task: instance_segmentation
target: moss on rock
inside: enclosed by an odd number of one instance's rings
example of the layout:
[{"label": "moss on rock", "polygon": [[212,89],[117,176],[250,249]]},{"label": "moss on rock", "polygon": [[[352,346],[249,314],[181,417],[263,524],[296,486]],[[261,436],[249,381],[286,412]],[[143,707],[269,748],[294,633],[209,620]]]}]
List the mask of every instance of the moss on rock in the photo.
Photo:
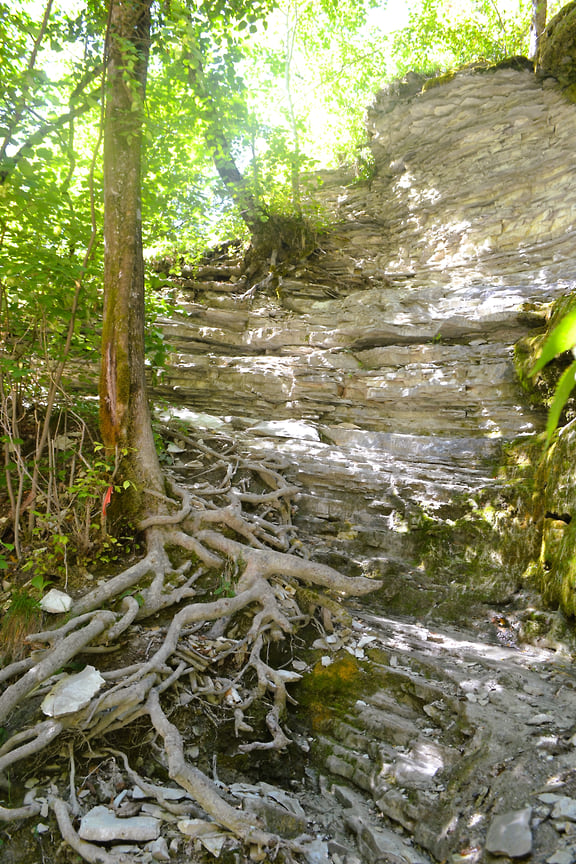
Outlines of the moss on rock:
[{"label": "moss on rock", "polygon": [[333,723],[354,701],[359,693],[363,692],[366,686],[366,674],[356,659],[345,651],[341,651],[329,665],[325,666],[320,658],[295,689],[297,700],[301,707],[306,713],[308,722],[314,732],[324,732],[331,728]]},{"label": "moss on rock", "polygon": [[455,77],[456,73],[453,69],[447,72],[426,80],[422,87],[422,93],[426,92],[432,89],[448,83]]},{"label": "moss on rock", "polygon": [[549,604],[560,607],[564,613],[572,617],[576,616],[576,421],[573,421],[562,429],[553,445],[542,458],[538,473],[539,484],[542,491],[544,509],[540,558],[540,587],[544,598]]},{"label": "moss on rock", "polygon": [[568,94],[572,92],[571,85],[576,84],[576,0],[572,1],[562,8],[550,21],[541,38],[536,64],[537,71],[543,74],[553,76],[566,88],[570,88]]}]

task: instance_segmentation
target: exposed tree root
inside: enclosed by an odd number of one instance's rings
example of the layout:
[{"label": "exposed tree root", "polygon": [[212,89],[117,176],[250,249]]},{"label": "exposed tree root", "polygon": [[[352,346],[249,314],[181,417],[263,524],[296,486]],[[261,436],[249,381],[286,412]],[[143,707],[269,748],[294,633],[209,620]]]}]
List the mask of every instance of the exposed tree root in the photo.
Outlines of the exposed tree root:
[{"label": "exposed tree root", "polygon": [[[337,601],[314,590],[313,599],[301,608],[297,598],[304,585],[312,585],[337,595],[362,594],[380,587],[380,583],[364,577],[349,578],[323,564],[297,555],[290,516],[296,488],[287,483],[274,466],[243,461],[227,438],[217,437],[209,443],[178,433],[193,471],[183,464],[179,470],[186,482],[172,485],[173,496],[163,513],[142,523],[148,552],[141,560],[74,600],[70,618],[28,638],[31,644],[45,646],[32,657],[8,667],[2,674],[4,688],[0,698],[0,720],[9,735],[0,750],[0,774],[9,772],[11,782],[18,781],[20,766],[52,750],[54,740],[67,741],[70,765],[69,788],[50,776],[48,791],[11,809],[0,807],[0,821],[36,817],[42,800],[53,812],[64,840],[87,862],[114,864],[130,859],[80,837],[73,821],[88,808],[79,795],[75,766],[102,750],[106,737],[119,729],[128,740],[131,728],[146,729],[150,747],[172,780],[188,793],[187,803],[168,801],[153,783],[132,769],[126,752],[116,752],[124,765],[124,779],[148,791],[166,812],[199,816],[227,830],[249,847],[296,849],[295,843],[275,836],[252,815],[226,800],[218,785],[188,759],[184,734],[168,716],[180,705],[209,703],[234,721],[235,734],[252,738],[239,744],[238,752],[283,749],[291,740],[282,723],[289,694],[286,686],[300,677],[293,669],[273,667],[266,654],[270,646],[293,634],[319,607],[327,617]],[[90,651],[90,663],[100,664],[105,685],[80,709],[41,720],[39,700],[62,676],[62,666],[79,661],[84,665]],[[255,741],[250,712],[262,702],[269,739]],[[92,653],[120,647],[116,669],[109,665],[115,654]],[[173,611],[158,623],[156,616],[171,606]],[[154,629],[142,624],[155,615]]]}]

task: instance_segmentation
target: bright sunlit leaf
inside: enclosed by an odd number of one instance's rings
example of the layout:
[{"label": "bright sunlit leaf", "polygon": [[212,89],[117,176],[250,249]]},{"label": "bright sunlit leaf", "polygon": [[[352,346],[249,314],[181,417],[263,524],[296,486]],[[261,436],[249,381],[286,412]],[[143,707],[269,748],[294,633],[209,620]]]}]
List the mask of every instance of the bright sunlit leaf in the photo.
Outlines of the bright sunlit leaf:
[{"label": "bright sunlit leaf", "polygon": [[553,400],[549,410],[546,432],[547,436],[546,443],[547,447],[551,440],[553,434],[558,425],[562,411],[571,394],[572,391],[576,385],[576,359],[563,373],[557,385]]},{"label": "bright sunlit leaf", "polygon": [[538,372],[548,363],[558,355],[573,348],[576,344],[576,309],[567,314],[548,336],[544,344],[540,357],[531,371],[533,376]]}]

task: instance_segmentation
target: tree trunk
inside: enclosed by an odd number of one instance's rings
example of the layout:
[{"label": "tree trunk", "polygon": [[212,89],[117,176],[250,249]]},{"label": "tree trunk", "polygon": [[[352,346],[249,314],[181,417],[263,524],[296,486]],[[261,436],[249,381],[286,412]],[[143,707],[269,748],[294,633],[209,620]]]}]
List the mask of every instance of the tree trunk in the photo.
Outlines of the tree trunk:
[{"label": "tree trunk", "polygon": [[110,15],[104,144],[104,306],[100,384],[100,423],[103,442],[109,453],[115,453],[121,461],[122,476],[132,481],[132,492],[142,492],[147,489],[157,492],[163,491],[163,477],[155,450],[146,391],[144,337],[145,322],[144,301],[144,272],[141,225],[141,148],[143,110],[150,39],[150,0],[111,0]]},{"label": "tree trunk", "polygon": [[547,10],[547,0],[531,0],[531,13],[530,42],[529,55],[530,59],[536,58],[540,38],[546,26]]}]

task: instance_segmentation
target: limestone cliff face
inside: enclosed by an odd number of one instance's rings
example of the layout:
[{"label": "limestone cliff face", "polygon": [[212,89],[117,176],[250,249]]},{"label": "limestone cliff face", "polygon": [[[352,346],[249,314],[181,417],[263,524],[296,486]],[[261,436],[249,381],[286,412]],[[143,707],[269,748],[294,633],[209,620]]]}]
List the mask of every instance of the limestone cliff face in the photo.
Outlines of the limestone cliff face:
[{"label": "limestone cliff face", "polygon": [[382,208],[382,214],[389,222],[392,241],[390,265],[429,269],[448,278],[452,285],[475,278],[512,284],[542,276],[572,277],[574,264],[570,243],[575,237],[576,174],[568,168],[566,160],[576,128],[576,111],[564,98],[554,78],[539,79],[528,70],[498,68],[460,73],[446,83],[404,100],[395,85],[379,94],[368,114],[368,125],[379,178],[375,187],[383,191],[387,182],[392,208]]},{"label": "limestone cliff face", "polygon": [[[412,76],[381,91],[368,111],[367,125],[375,165],[368,183],[342,171],[321,173],[318,196],[333,215],[333,228],[320,238],[313,256],[271,270],[256,288],[247,282],[239,260],[180,281],[185,314],[164,323],[174,356],[163,390],[181,402],[192,421],[235,431],[254,452],[275,451],[302,488],[297,519],[317,555],[351,568],[376,570],[387,578],[381,602],[411,614],[454,611],[456,596],[494,601],[513,595],[530,554],[538,556],[540,523],[523,537],[514,495],[495,474],[503,443],[526,439],[541,429],[546,412],[530,403],[517,380],[512,357],[514,343],[543,324],[550,302],[574,288],[576,277],[576,173],[573,169],[576,111],[553,78],[539,78],[519,63],[519,68],[468,69],[433,87]],[[506,564],[500,542],[502,521],[517,525],[517,561]]]}]

